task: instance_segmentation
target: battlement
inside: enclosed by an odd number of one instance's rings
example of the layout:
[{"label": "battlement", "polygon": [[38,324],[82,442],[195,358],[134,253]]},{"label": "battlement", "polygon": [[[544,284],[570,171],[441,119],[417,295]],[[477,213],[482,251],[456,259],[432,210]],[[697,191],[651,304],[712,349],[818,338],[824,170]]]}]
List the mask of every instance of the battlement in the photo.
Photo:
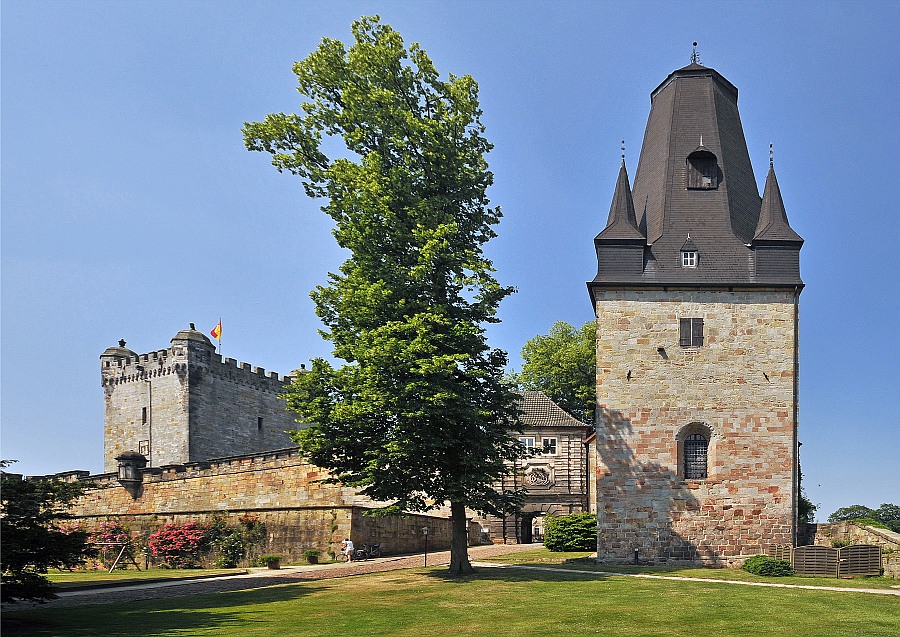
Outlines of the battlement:
[{"label": "battlement", "polygon": [[[111,347],[101,354],[101,363],[102,385],[106,386],[145,380],[174,373],[183,374],[195,369],[202,369],[233,382],[249,382],[264,379],[283,385],[291,383],[294,377],[273,371],[231,358],[217,355],[206,337],[198,332],[193,330],[180,332],[173,338],[171,347],[142,354],[138,354],[125,348],[125,341],[119,341],[119,347]],[[182,338],[178,338],[185,334],[189,336]],[[192,342],[200,346],[191,346]]]},{"label": "battlement", "polygon": [[124,340],[100,355],[101,377],[105,402],[104,464],[107,471],[114,469],[116,455],[135,450],[146,455],[152,468],[198,461],[235,454],[256,453],[271,449],[281,449],[292,443],[286,432],[297,428],[294,414],[288,411],[281,397],[292,377],[217,354],[211,341],[191,324],[190,329],[179,331],[171,340],[170,347],[141,354],[128,349]]},{"label": "battlement", "polygon": [[[251,470],[276,469],[291,466],[304,466],[308,464],[303,458],[296,446],[262,452],[230,456],[201,461],[165,465],[158,467],[147,467],[139,470],[144,484],[191,478],[215,476]],[[66,482],[85,482],[97,487],[110,487],[119,486],[118,474],[114,472],[91,474],[86,471],[68,471],[44,476],[28,476],[27,480],[60,480]],[[322,477],[326,476],[325,472],[309,465],[314,471],[319,472]]]},{"label": "battlement", "polygon": [[223,358],[218,356],[210,361],[210,372],[220,374],[234,370],[239,370],[247,376],[245,377],[265,378],[285,384],[291,383],[294,377],[286,375],[281,376],[278,372],[271,371],[267,372],[266,368],[254,366],[249,363],[239,361],[233,358]]}]

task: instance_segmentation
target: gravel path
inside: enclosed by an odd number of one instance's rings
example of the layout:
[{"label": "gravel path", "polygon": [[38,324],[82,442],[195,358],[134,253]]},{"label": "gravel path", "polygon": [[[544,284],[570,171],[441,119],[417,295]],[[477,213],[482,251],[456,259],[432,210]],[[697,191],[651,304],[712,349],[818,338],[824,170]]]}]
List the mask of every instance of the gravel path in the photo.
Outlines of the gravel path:
[{"label": "gravel path", "polygon": [[[3,605],[3,610],[21,610],[31,608],[63,608],[76,606],[115,603],[235,591],[302,582],[413,568],[423,566],[423,554],[410,556],[388,557],[360,562],[284,568],[280,570],[255,570],[249,574],[203,580],[187,581],[179,580],[129,586],[62,592],[59,598],[43,604],[21,602],[14,605]],[[508,553],[532,550],[540,545],[488,545],[469,548],[469,559],[474,561]],[[450,551],[428,553],[428,567],[449,564]]]}]

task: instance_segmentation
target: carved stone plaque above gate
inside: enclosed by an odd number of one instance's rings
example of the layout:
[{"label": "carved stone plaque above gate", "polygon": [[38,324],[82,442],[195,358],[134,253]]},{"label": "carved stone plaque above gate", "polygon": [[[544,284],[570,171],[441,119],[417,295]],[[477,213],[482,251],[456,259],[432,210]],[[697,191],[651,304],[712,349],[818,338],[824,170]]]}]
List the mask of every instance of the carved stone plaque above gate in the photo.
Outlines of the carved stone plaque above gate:
[{"label": "carved stone plaque above gate", "polygon": [[531,465],[526,468],[524,473],[525,481],[525,487],[528,489],[547,489],[553,487],[555,483],[553,468],[548,465]]}]

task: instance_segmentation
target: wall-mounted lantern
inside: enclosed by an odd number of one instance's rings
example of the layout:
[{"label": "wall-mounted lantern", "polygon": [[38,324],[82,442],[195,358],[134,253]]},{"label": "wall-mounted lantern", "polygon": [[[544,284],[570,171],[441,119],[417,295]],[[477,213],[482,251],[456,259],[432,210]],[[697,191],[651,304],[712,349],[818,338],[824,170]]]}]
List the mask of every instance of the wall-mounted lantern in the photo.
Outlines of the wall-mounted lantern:
[{"label": "wall-mounted lantern", "polygon": [[144,455],[134,451],[127,451],[114,458],[118,464],[118,482],[131,494],[133,498],[137,498],[140,493],[142,485],[142,471],[146,466],[148,461]]}]

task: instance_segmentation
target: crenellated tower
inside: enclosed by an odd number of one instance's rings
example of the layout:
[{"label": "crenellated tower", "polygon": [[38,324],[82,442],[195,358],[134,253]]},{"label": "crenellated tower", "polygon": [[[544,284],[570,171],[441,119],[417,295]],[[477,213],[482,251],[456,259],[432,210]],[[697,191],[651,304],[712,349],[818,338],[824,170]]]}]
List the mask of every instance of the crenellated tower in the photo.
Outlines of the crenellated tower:
[{"label": "crenellated tower", "polygon": [[278,396],[291,379],[229,358],[221,358],[208,338],[191,325],[190,329],[179,331],[172,340],[169,348],[139,355],[126,347],[125,340],[100,355],[102,384],[105,398],[104,471],[116,471],[116,456],[127,451],[137,451],[148,458],[150,468],[284,448],[294,445],[284,431],[299,427]]},{"label": "crenellated tower", "polygon": [[800,238],[789,225],[771,161],[763,197],[759,196],[737,107],[738,90],[718,72],[695,62],[670,74],[651,94],[651,109],[632,189],[623,159],[605,229],[594,238],[599,270],[588,286],[597,319],[597,485],[599,558],[612,561],[650,560],[655,562],[700,561],[717,564],[766,550],[769,544],[792,544],[796,528],[798,392],[798,302],[803,285],[799,271]]}]

